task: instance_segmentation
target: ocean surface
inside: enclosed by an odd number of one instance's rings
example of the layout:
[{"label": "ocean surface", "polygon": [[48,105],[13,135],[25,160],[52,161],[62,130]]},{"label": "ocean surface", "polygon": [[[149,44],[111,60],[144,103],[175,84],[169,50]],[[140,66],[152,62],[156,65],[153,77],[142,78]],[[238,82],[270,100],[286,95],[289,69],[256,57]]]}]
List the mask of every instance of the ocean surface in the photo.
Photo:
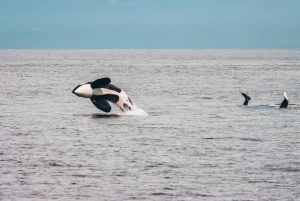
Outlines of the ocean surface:
[{"label": "ocean surface", "polygon": [[[300,50],[227,50],[0,50],[0,200],[94,200],[221,200],[300,200]],[[72,89],[82,82],[93,81],[103,77],[110,77],[113,84],[124,90],[130,97],[136,108],[136,112],[132,114],[123,114],[119,108],[113,105],[111,113],[107,114],[97,109],[89,99],[81,98],[72,94]],[[279,109],[279,104],[283,101],[286,90],[290,105],[287,109]],[[241,91],[252,97],[248,106],[243,106],[244,99]]]}]

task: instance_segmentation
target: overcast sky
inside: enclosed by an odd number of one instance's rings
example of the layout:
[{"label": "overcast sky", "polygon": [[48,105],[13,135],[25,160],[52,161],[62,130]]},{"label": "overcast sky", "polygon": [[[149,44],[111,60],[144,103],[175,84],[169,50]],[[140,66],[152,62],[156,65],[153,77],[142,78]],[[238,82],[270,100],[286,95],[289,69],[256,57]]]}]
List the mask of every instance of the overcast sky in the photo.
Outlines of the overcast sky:
[{"label": "overcast sky", "polygon": [[171,48],[300,48],[300,0],[0,0],[0,49],[41,49],[95,49],[162,48],[166,49]]}]

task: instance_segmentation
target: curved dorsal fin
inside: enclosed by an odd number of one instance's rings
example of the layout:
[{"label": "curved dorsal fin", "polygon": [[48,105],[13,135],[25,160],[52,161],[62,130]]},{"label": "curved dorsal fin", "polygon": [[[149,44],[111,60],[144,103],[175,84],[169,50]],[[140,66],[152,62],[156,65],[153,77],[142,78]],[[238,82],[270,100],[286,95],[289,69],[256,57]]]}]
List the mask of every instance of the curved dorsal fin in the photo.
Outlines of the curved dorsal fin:
[{"label": "curved dorsal fin", "polygon": [[287,108],[289,102],[288,98],[286,94],[286,92],[284,92],[284,98],[285,98],[282,102],[280,106],[280,108]]}]

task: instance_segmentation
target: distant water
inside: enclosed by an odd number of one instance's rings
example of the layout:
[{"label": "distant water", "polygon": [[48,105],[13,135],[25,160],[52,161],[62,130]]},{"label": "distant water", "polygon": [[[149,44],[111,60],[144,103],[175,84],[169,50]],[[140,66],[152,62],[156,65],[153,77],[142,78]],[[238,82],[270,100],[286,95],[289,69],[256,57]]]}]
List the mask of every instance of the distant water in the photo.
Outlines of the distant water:
[{"label": "distant water", "polygon": [[[0,200],[221,200],[300,200],[300,50],[0,50]],[[113,107],[112,114],[106,114],[94,107],[90,100],[78,97],[70,92],[80,83],[108,76],[113,83],[124,90],[141,111],[142,115],[123,115],[117,107]],[[283,98],[283,91],[286,91],[292,105],[287,109],[277,109]],[[252,99],[247,107],[242,106],[244,99],[240,92],[248,94]]]}]

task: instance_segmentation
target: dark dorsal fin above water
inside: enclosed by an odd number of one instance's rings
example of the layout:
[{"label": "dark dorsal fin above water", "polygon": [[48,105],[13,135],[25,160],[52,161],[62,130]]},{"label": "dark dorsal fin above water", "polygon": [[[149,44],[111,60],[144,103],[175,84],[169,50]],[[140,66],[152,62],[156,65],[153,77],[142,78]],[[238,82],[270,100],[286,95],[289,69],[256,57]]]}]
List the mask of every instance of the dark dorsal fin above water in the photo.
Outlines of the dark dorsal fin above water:
[{"label": "dark dorsal fin above water", "polygon": [[102,79],[98,79],[93,82],[92,82],[91,86],[93,89],[98,88],[100,88],[107,85],[111,82],[110,78],[100,78]]},{"label": "dark dorsal fin above water", "polygon": [[284,99],[280,106],[280,108],[287,108],[289,102],[288,98],[286,94],[286,92],[284,92]]},{"label": "dark dorsal fin above water", "polygon": [[244,93],[240,93],[244,96],[245,100],[245,101],[243,105],[248,105],[248,101],[252,99],[247,95]]},{"label": "dark dorsal fin above water", "polygon": [[90,98],[93,104],[100,110],[104,112],[109,112],[111,111],[111,107],[108,102],[107,100],[100,96],[93,96]]}]

